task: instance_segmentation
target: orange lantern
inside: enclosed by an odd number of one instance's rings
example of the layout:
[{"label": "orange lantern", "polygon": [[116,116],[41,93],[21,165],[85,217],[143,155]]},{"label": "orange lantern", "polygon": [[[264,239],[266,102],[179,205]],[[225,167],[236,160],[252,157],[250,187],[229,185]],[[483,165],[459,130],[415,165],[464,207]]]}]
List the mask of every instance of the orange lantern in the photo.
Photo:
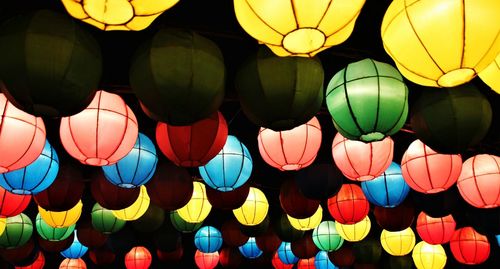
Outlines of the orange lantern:
[{"label": "orange lantern", "polygon": [[480,264],[484,262],[488,259],[490,252],[490,244],[486,236],[480,234],[471,227],[465,227],[455,231],[451,239],[450,244],[450,248],[453,255],[458,262],[465,264],[471,265],[475,265]]},{"label": "orange lantern", "polygon": [[201,269],[212,269],[216,267],[219,261],[219,253],[217,252],[209,253],[205,253],[201,252],[198,250],[196,250],[195,257],[194,257],[196,265]]},{"label": "orange lantern", "polygon": [[368,214],[369,210],[369,203],[362,190],[360,187],[354,184],[343,184],[339,192],[334,196],[328,199],[327,203],[328,205],[328,209],[332,217],[338,222],[342,224],[354,224],[359,222],[365,218]]},{"label": "orange lantern", "polygon": [[416,229],[418,234],[422,240],[430,244],[436,245],[437,244],[443,244],[449,242],[455,230],[456,224],[455,220],[451,214],[444,217],[438,218],[434,218],[428,215],[422,211],[418,216],[416,225]]},{"label": "orange lantern", "polygon": [[151,254],[147,248],[140,246],[131,249],[125,256],[125,265],[127,269],[145,269],[149,268],[152,262],[152,258]]},{"label": "orange lantern", "polygon": [[61,263],[59,267],[59,269],[87,269],[86,263],[81,259],[73,259],[65,258]]}]

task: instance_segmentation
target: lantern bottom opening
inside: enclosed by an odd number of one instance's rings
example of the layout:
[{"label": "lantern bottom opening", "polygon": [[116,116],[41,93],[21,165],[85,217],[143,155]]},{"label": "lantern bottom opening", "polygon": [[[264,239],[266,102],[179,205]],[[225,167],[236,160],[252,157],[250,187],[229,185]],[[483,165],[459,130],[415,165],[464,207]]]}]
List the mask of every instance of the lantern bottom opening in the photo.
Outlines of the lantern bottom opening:
[{"label": "lantern bottom opening", "polygon": [[378,132],[370,132],[372,133],[365,134],[360,136],[360,140],[361,140],[364,142],[368,142],[379,141],[385,138],[385,134]]},{"label": "lantern bottom opening", "polygon": [[307,54],[315,51],[321,48],[324,44],[326,40],[325,34],[317,29],[311,28],[301,28],[293,31],[289,33],[284,37],[283,42],[283,47],[288,51],[294,54]]},{"label": "lantern bottom opening", "polygon": [[460,68],[462,69],[457,69],[446,73],[441,76],[437,82],[441,87],[451,87],[463,84],[471,80],[476,76],[476,72],[472,69],[468,68]]},{"label": "lantern bottom opening", "polygon": [[107,160],[99,158],[88,158],[82,163],[94,166],[103,166],[111,164]]}]

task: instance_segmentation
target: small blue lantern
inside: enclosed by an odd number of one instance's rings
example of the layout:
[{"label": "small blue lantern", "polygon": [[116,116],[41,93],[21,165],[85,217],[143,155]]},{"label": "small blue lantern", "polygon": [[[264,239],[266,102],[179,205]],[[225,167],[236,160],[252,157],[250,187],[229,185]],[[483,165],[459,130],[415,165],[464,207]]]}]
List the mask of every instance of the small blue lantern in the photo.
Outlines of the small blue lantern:
[{"label": "small blue lantern", "polygon": [[497,241],[498,246],[500,246],[500,234],[499,234],[495,236]]},{"label": "small blue lantern", "polygon": [[239,250],[243,256],[249,259],[255,259],[262,255],[263,252],[260,249],[257,245],[254,237],[249,237],[248,241],[243,245],[239,247]]},{"label": "small blue lantern", "polygon": [[125,188],[136,188],[148,182],[154,174],[158,160],[155,146],[149,138],[140,132],[134,146],[130,152],[123,158],[116,163],[112,165],[102,167],[105,177],[114,185]]},{"label": "small blue lantern", "polygon": [[253,166],[251,155],[245,145],[239,141],[236,137],[230,135],[227,139],[226,143],[221,151],[211,160],[204,166],[198,167],[202,178],[208,186],[219,191],[226,192],[231,191],[243,185],[249,178],[251,174]]},{"label": "small blue lantern", "polygon": [[383,174],[372,180],[362,182],[361,185],[363,192],[369,201],[371,203],[375,205],[388,208],[392,208],[397,206],[403,202],[407,196],[410,190],[409,185],[405,181],[402,175],[400,165],[393,162]]},{"label": "small blue lantern", "polygon": [[294,264],[298,262],[299,258],[294,255],[291,248],[291,244],[292,243],[283,241],[277,250],[278,256],[280,259],[284,264]]},{"label": "small blue lantern", "polygon": [[315,257],[315,259],[314,264],[316,269],[337,269],[340,267],[338,267],[332,263],[330,259],[329,260],[328,252],[324,251],[319,251]]},{"label": "small blue lantern", "polygon": [[71,259],[76,259],[80,258],[85,255],[89,248],[80,243],[77,237],[77,234],[75,229],[74,234],[74,239],[71,245],[65,250],[60,252],[63,257]]},{"label": "small blue lantern", "polygon": [[23,168],[12,171],[6,173],[0,174],[0,186],[10,192],[17,194],[30,195],[34,195],[48,188],[53,183],[57,176],[59,169],[59,160],[56,152],[46,139],[45,145],[39,157],[34,162]]},{"label": "small blue lantern", "polygon": [[212,253],[217,251],[221,248],[223,241],[221,232],[217,228],[210,226],[204,226],[199,229],[196,233],[194,239],[194,243],[198,250],[204,253]]}]

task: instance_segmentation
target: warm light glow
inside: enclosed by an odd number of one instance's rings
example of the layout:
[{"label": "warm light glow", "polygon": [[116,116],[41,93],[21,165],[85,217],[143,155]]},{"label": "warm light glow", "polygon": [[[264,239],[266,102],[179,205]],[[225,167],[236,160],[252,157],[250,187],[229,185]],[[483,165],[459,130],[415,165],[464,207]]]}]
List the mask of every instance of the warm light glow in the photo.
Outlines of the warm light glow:
[{"label": "warm light glow", "polygon": [[144,186],[140,186],[140,193],[137,199],[133,204],[128,207],[124,209],[118,210],[113,210],[112,212],[115,217],[122,220],[129,221],[136,220],[140,218],[147,210],[150,204],[150,199],[147,193],[147,188],[143,185]]},{"label": "warm light glow", "polygon": [[196,264],[199,269],[214,269],[217,265],[219,261],[219,253],[217,252],[209,253],[205,253],[201,252],[198,250],[196,250],[194,258]]},{"label": "warm light glow", "polygon": [[152,262],[152,256],[148,249],[144,247],[140,246],[131,249],[125,256],[125,265],[127,269],[148,269],[150,266]]},{"label": "warm light glow", "polygon": [[184,220],[189,223],[200,223],[204,221],[208,216],[212,208],[212,206],[207,198],[205,184],[195,181],[193,184],[193,193],[190,200],[186,205],[181,208],[177,210],[178,215]]},{"label": "warm light glow", "polygon": [[444,248],[440,245],[430,245],[424,241],[420,241],[422,242],[417,243],[413,249],[412,255],[413,261],[417,269],[440,269],[444,268],[446,264],[447,258]]},{"label": "warm light glow", "polygon": [[39,206],[38,205],[38,210],[41,217],[45,222],[48,225],[55,228],[63,228],[68,227],[76,223],[80,217],[82,210],[83,205],[81,199],[74,207],[66,211],[52,211],[46,210]]},{"label": "warm light glow", "polygon": [[320,225],[323,215],[323,210],[321,206],[321,204],[316,211],[312,216],[307,218],[299,219],[294,218],[287,215],[289,221],[292,226],[293,227],[298,230],[305,231],[314,229]]},{"label": "warm light glow", "polygon": [[87,269],[86,264],[83,259],[73,259],[65,258],[61,263],[59,267],[59,269]]},{"label": "warm light glow", "polygon": [[370,231],[371,227],[371,222],[369,216],[366,216],[364,219],[356,223],[352,224],[342,224],[338,222],[335,222],[336,229],[340,236],[347,241],[352,242],[357,242],[362,240],[367,236]]},{"label": "warm light glow", "polygon": [[0,236],[2,235],[5,230],[6,226],[6,223],[7,219],[3,217],[1,217],[0,220]]},{"label": "warm light glow", "polygon": [[364,194],[362,190],[358,185],[352,184],[343,184],[340,190],[335,196],[331,197],[327,200],[328,209],[332,217],[338,222],[345,224],[353,224],[362,220],[369,214],[370,205]]},{"label": "warm light glow", "polygon": [[252,187],[250,187],[249,193],[246,200],[242,206],[238,208],[233,210],[233,213],[236,218],[241,224],[249,226],[254,226],[260,224],[266,217],[268,212],[269,206],[268,201],[264,193],[259,189]]},{"label": "warm light glow", "polygon": [[451,214],[440,218],[435,218],[428,215],[422,211],[418,216],[416,222],[416,228],[417,232],[421,239],[430,244],[441,244],[448,243],[453,235],[456,227],[456,222]]},{"label": "warm light glow", "polygon": [[410,227],[401,231],[392,232],[384,229],[380,235],[380,239],[382,246],[385,251],[391,255],[396,256],[402,256],[406,255],[411,252],[415,244],[415,235],[412,229]]},{"label": "warm light glow", "polygon": [[452,254],[457,261],[463,264],[472,265],[477,265],[482,263],[486,261],[490,254],[490,244],[487,237],[479,233],[472,227],[468,226],[463,228],[457,229],[454,233],[450,241],[450,247]]},{"label": "warm light glow", "polygon": [[479,76],[487,85],[491,87],[491,89],[500,94],[500,54],[499,54],[492,63],[489,64],[484,70],[479,73]]}]

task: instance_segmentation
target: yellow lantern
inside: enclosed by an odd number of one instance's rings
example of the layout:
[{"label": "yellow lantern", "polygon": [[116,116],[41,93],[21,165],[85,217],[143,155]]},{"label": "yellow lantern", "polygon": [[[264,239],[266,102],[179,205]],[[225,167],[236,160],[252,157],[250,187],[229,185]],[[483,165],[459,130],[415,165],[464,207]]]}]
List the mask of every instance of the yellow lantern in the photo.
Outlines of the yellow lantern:
[{"label": "yellow lantern", "polygon": [[496,92],[500,94],[500,54],[499,54],[492,63],[489,64],[484,70],[479,73],[479,77],[489,86]]},{"label": "yellow lantern", "polygon": [[131,221],[139,219],[147,210],[150,204],[150,198],[147,193],[146,187],[143,184],[140,188],[140,192],[138,197],[136,201],[131,205],[123,209],[119,210],[112,210],[113,215],[117,218],[121,220],[127,221]]},{"label": "yellow lantern", "polygon": [[6,226],[6,218],[2,217],[1,219],[0,217],[0,236],[2,235],[5,230]]},{"label": "yellow lantern", "polygon": [[452,87],[468,82],[491,63],[500,51],[500,22],[498,17],[500,13],[500,0],[476,0],[472,1],[452,0],[422,0],[418,1],[394,0],[386,11],[383,21],[381,30],[383,42],[385,49],[395,62],[400,72],[408,79],[420,85],[438,87]]},{"label": "yellow lantern", "polygon": [[193,192],[192,196],[190,200],[186,205],[181,208],[177,210],[178,215],[187,222],[192,223],[200,223],[204,221],[208,216],[212,208],[212,206],[207,198],[205,185],[203,183],[195,181],[193,184]]},{"label": "yellow lantern", "polygon": [[356,20],[366,0],[337,0],[333,1],[317,0],[285,0],[275,1],[253,0],[234,0],[235,13],[239,23],[248,34],[268,46],[277,56],[298,56],[313,57],[316,53],[343,42],[351,35]]},{"label": "yellow lantern", "polygon": [[447,258],[444,248],[440,244],[433,245],[429,244],[424,241],[421,241],[415,245],[412,255],[413,261],[417,269],[440,269],[444,268],[446,264]]},{"label": "yellow lantern", "polygon": [[252,187],[250,187],[249,193],[246,200],[242,206],[238,208],[233,210],[233,213],[236,218],[241,224],[249,226],[254,226],[260,224],[265,219],[268,212],[269,206],[268,201],[264,193],[259,189]]},{"label": "yellow lantern", "polygon": [[297,219],[287,215],[289,221],[292,226],[293,227],[298,230],[305,231],[312,230],[319,226],[322,220],[323,214],[323,210],[321,206],[319,204],[318,208],[314,214],[310,217],[302,219]]},{"label": "yellow lantern", "polygon": [[160,15],[165,11],[175,5],[179,0],[116,0],[61,0],[68,13],[75,18],[90,24],[102,30],[142,30],[146,28]]},{"label": "yellow lantern", "polygon": [[406,255],[411,252],[415,245],[415,235],[412,229],[410,227],[401,231],[392,232],[384,229],[381,234],[380,239],[383,249],[388,253],[393,256],[402,256]]},{"label": "yellow lantern", "polygon": [[351,242],[357,242],[362,240],[367,236],[370,231],[371,227],[371,223],[370,219],[367,215],[364,219],[354,224],[342,224],[338,222],[335,222],[336,229],[340,236],[345,240]]},{"label": "yellow lantern", "polygon": [[68,227],[76,223],[81,216],[83,204],[82,204],[81,199],[74,207],[66,211],[52,211],[46,210],[39,206],[38,205],[38,210],[41,217],[46,224],[54,228],[63,228]]}]

